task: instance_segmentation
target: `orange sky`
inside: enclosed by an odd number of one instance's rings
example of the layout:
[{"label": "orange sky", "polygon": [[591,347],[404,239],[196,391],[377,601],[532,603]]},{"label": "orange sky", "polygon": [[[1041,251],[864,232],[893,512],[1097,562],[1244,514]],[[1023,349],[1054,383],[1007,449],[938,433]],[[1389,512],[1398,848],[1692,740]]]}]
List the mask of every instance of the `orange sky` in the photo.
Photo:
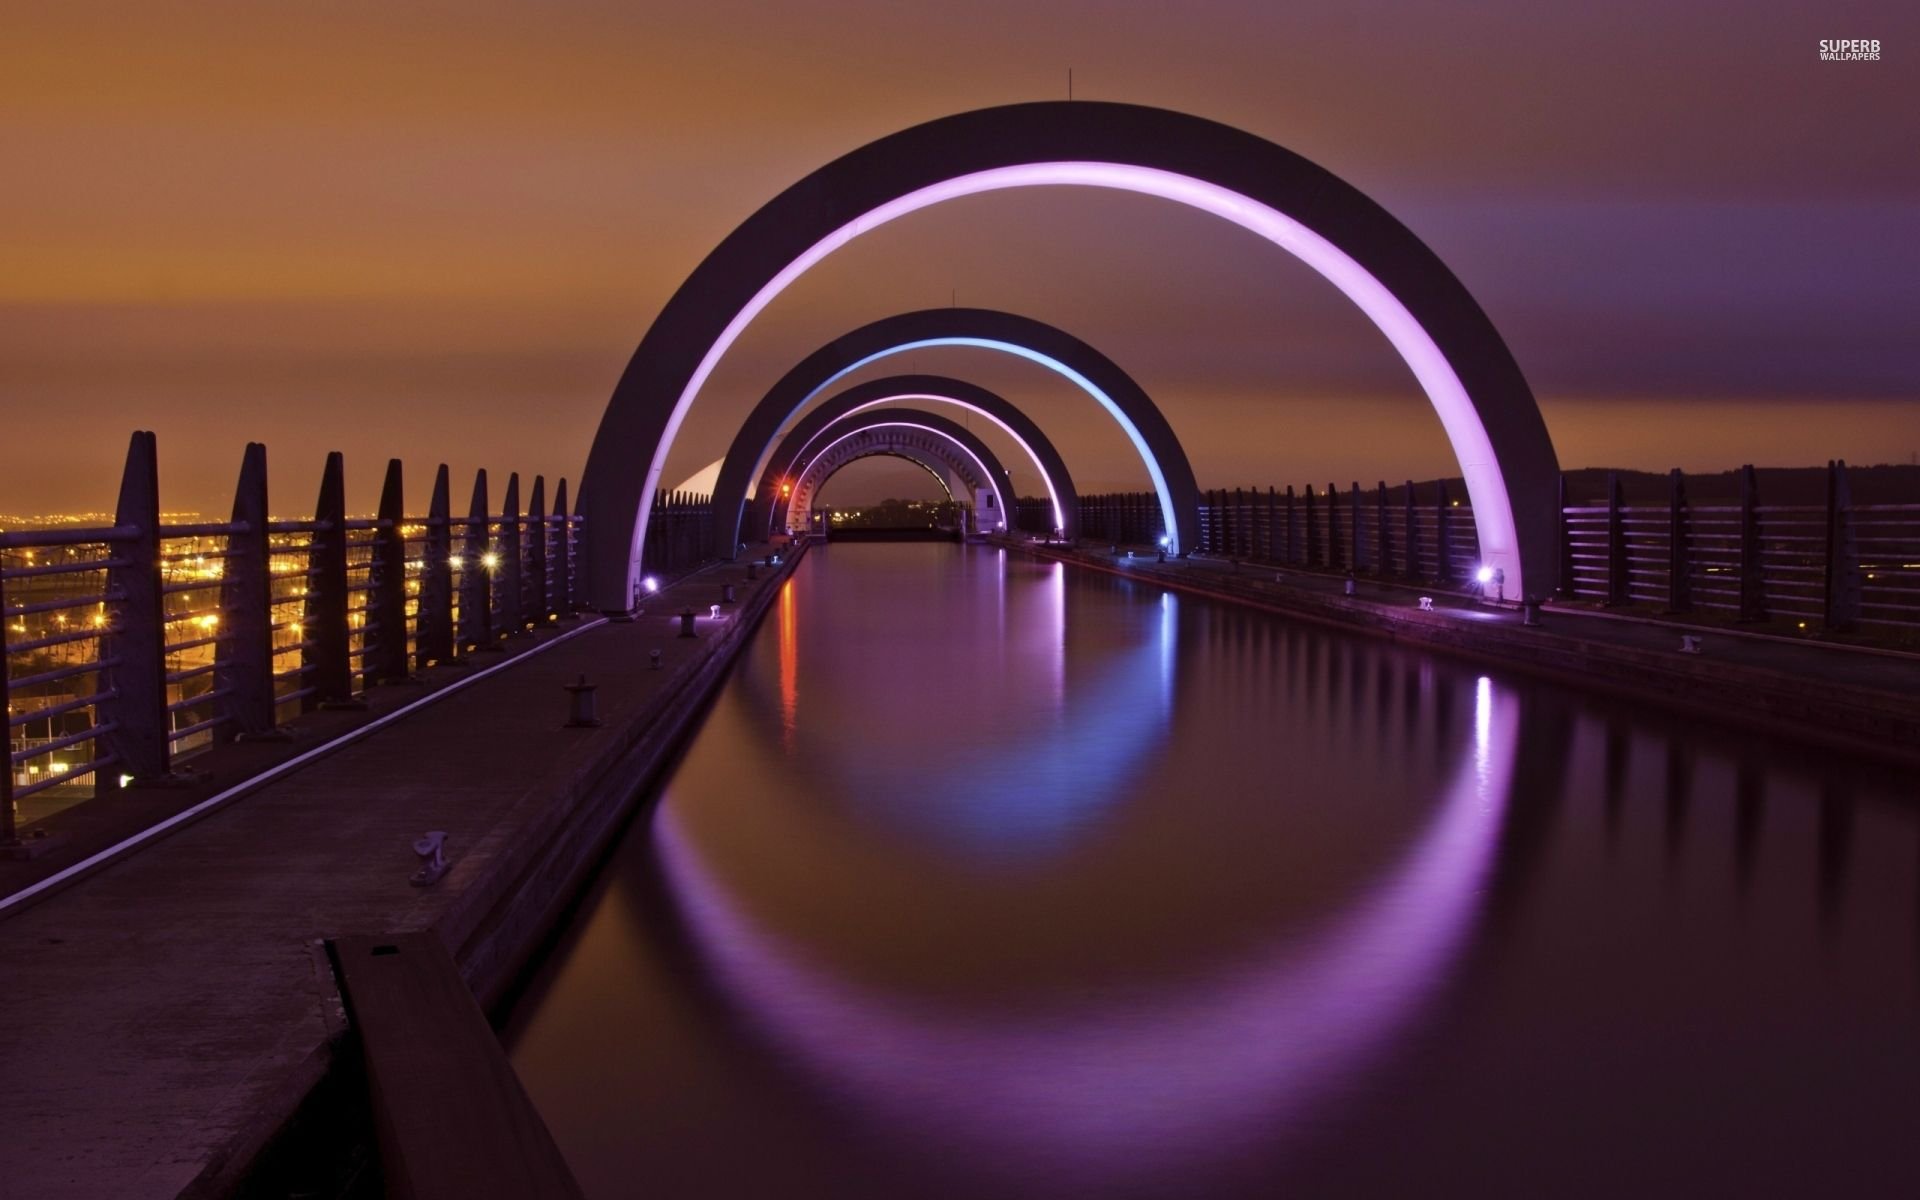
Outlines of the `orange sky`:
[{"label": "orange sky", "polygon": [[[221,509],[246,439],[269,443],[278,509],[309,505],[324,449],[346,450],[354,501],[368,503],[387,455],[404,456],[420,493],[435,462],[576,477],[601,408],[645,324],[704,253],[767,197],[830,157],[903,125],[980,105],[1063,95],[1070,64],[1081,96],[1167,105],[1246,127],[1315,158],[1379,199],[1436,248],[1488,308],[1539,393],[1564,464],[1715,469],[1740,462],[1903,461],[1920,448],[1920,76],[1912,5],[1756,5],[1679,15],[1647,2],[1578,14],[1515,1],[1460,13],[1358,2],[1304,14],[1265,2],[908,5],[827,1],[802,5],[60,5],[11,13],[0,49],[0,405],[5,406],[0,513],[107,505],[128,430],[158,430],[168,506]],[[1434,476],[1451,469],[1440,430],[1380,337],[1318,278],[1243,233],[1139,197],[1051,193],[975,197],[864,237],[785,294],[717,373],[668,474],[717,456],[744,408],[793,360],[854,324],[950,299],[1049,319],[1107,350],[1161,399],[1206,485]],[[1033,409],[1087,490],[1140,482],[1124,442],[1091,406],[1030,366],[952,350],[913,364],[973,377]],[[1879,64],[1820,64],[1814,42],[1832,36],[1879,36],[1889,53]]]}]

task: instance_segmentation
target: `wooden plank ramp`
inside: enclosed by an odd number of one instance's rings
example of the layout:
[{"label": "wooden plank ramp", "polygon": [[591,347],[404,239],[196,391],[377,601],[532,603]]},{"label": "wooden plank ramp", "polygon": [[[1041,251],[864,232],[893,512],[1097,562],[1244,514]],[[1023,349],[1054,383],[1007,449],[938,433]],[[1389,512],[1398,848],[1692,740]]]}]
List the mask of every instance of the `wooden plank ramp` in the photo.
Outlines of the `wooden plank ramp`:
[{"label": "wooden plank ramp", "polygon": [[581,1200],[583,1194],[517,1077],[493,1029],[439,938],[431,932],[340,938],[329,943],[350,1020],[363,1052],[386,1194],[401,1200]]}]

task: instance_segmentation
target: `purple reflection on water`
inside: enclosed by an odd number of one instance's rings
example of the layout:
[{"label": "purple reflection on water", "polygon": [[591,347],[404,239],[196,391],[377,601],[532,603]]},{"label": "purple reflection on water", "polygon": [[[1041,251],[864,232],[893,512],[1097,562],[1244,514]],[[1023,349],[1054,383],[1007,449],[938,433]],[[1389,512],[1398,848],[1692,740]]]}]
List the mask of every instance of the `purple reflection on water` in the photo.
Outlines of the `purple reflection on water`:
[{"label": "purple reflection on water", "polygon": [[666,884],[719,988],[769,1040],[880,1122],[911,1126],[914,1137],[952,1143],[1010,1168],[1044,1164],[1109,1177],[1201,1160],[1247,1138],[1268,1141],[1296,1126],[1310,1105],[1328,1102],[1330,1086],[1357,1075],[1411,1023],[1469,938],[1512,782],[1519,716],[1517,700],[1481,677],[1476,684],[1473,742],[1426,827],[1362,898],[1305,937],[1288,940],[1199,986],[1126,995],[1057,1013],[1035,1009],[968,1017],[841,982],[757,926],[712,875],[669,804],[658,813],[655,844]]}]

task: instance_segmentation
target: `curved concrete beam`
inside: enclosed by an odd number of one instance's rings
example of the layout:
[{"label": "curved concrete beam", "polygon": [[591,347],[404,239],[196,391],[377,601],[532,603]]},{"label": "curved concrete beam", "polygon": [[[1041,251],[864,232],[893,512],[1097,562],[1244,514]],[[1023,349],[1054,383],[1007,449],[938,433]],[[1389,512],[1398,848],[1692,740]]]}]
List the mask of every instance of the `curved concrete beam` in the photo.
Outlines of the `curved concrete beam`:
[{"label": "curved concrete beam", "polygon": [[725,351],[768,303],[815,264],[868,230],[925,207],[968,195],[1027,186],[1091,186],[1158,196],[1219,216],[1292,253],[1339,288],[1381,329],[1414,373],[1445,427],[1471,496],[1484,562],[1503,572],[1512,592],[1543,594],[1555,584],[1557,459],[1531,391],[1503,340],[1462,283],[1415,235],[1361,192],[1307,159],[1245,131],[1177,112],[1123,104],[1053,101],[988,108],[931,121],[875,141],[820,168],[770,201],[716,247],[667,303],[637,348],[603,416],[586,468],[590,599],[604,608],[628,605],[652,494],[681,421]]},{"label": "curved concrete beam", "polygon": [[869,363],[929,346],[964,346],[988,349],[1029,359],[1064,376],[1108,410],[1140,451],[1159,500],[1172,551],[1199,544],[1199,492],[1189,461],[1167,421],[1145,391],[1115,361],[1062,329],[1028,317],[985,309],[941,308],[900,314],[867,324],[819,348],[785,374],[747,416],[726,455],[713,495],[715,525],[714,555],[730,559],[737,548],[747,486],[781,426],[838,380]]},{"label": "curved concrete beam", "polygon": [[841,469],[857,459],[882,453],[907,458],[938,474],[943,470],[974,488],[987,488],[994,493],[999,512],[988,518],[978,511],[973,494],[953,498],[975,509],[976,527],[989,531],[1007,527],[1011,519],[1007,506],[1014,495],[1009,474],[990,448],[968,429],[944,417],[914,409],[875,409],[846,417],[822,437],[793,480],[793,503],[798,511],[809,511],[813,494]]},{"label": "curved concrete beam", "polygon": [[[768,517],[768,532],[780,519],[776,488],[779,480],[792,478],[796,464],[819,437],[846,417],[884,405],[907,401],[940,401],[959,405],[997,424],[1029,455],[1042,479],[1053,508],[1053,528],[1068,540],[1078,535],[1078,498],[1070,473],[1052,442],[1022,410],[996,393],[972,383],[943,375],[895,375],[855,385],[823,401],[794,426],[769,456],[755,495]],[[759,533],[757,520],[748,533]]]}]

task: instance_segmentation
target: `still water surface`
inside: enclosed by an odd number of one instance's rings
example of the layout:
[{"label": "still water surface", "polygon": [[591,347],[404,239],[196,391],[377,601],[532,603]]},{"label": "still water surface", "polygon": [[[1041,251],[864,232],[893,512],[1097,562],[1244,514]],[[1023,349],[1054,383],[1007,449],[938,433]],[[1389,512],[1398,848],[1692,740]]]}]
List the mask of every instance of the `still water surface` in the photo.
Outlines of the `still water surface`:
[{"label": "still water surface", "polygon": [[516,1066],[589,1195],[970,1197],[1366,1195],[1920,1195],[1920,825],[1906,779],[1846,759],[1514,679],[1410,650],[982,548],[897,543],[816,548],[784,589],[658,803],[638,818],[517,1007],[506,1036]]}]

